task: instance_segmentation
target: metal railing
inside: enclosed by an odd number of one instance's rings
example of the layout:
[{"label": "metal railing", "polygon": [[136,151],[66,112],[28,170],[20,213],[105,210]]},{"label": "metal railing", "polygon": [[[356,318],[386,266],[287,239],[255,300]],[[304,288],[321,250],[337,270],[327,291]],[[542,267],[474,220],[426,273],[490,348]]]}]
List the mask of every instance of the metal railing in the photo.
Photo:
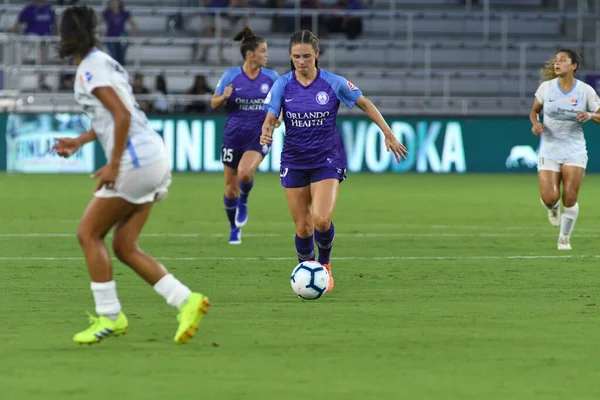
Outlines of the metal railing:
[{"label": "metal railing", "polygon": [[[543,61],[530,62],[528,54],[532,51],[547,51],[549,59],[557,48],[564,47],[573,48],[587,55],[582,70],[600,70],[600,28],[597,32],[599,38],[598,42],[588,43],[569,42],[551,43],[541,43],[521,42],[517,44],[494,43],[479,41],[429,41],[425,40],[395,41],[378,40],[362,41],[330,40],[326,42],[328,54],[321,66],[333,71],[349,67],[338,61],[341,52],[346,52],[347,46],[359,46],[355,51],[359,58],[361,50],[376,49],[381,51],[381,59],[374,63],[372,68],[387,68],[392,69],[409,68],[422,70],[424,75],[430,77],[435,74],[437,69],[432,60],[434,52],[441,49],[470,49],[480,51],[493,50],[500,54],[497,64],[486,63],[486,67],[519,72],[519,95],[524,97],[527,93],[528,74],[542,67]],[[20,36],[9,34],[0,34],[0,44],[3,49],[3,67],[5,74],[5,88],[20,90],[20,75],[28,70],[23,61],[24,44],[33,45],[34,53],[38,55],[42,45],[57,45],[59,37]],[[134,59],[133,65],[128,66],[128,70],[137,70],[141,68],[151,66],[143,62],[140,49],[144,46],[191,46],[192,44],[233,46],[226,39],[157,38],[129,37],[112,39],[106,41],[122,41],[130,43]],[[73,66],[42,65],[35,63],[36,72],[60,72],[75,71]],[[274,39],[269,41],[271,51],[287,52],[288,41],[283,39]],[[457,68],[478,68],[469,59],[460,63],[456,62]],[[402,51],[402,63],[395,62],[389,58],[393,51]],[[444,87],[449,88],[450,72],[444,76]],[[175,59],[171,67],[163,67],[167,74],[177,66]],[[423,95],[427,97],[436,94],[426,87]],[[209,70],[215,67],[199,66],[198,70]],[[280,62],[279,66],[288,66],[288,60]],[[443,95],[451,97],[452,93],[447,89]],[[415,55],[418,50],[421,56],[418,60]],[[236,65],[240,62],[232,60],[232,65]],[[189,62],[180,59],[180,64]],[[189,65],[183,69],[190,70]]]},{"label": "metal railing", "polygon": [[[294,18],[294,29],[299,30],[301,22],[301,17],[309,17],[311,21],[311,29],[318,37],[319,27],[319,17],[346,16],[352,16],[368,19],[389,20],[388,39],[394,39],[401,33],[407,38],[415,37],[415,21],[435,18],[436,19],[473,20],[481,22],[480,38],[484,40],[490,40],[492,22],[498,22],[501,28],[498,34],[502,41],[507,41],[510,33],[508,23],[512,19],[519,19],[525,21],[554,20],[570,20],[576,23],[576,41],[585,41],[584,28],[585,22],[595,22],[598,18],[597,12],[600,8],[595,8],[596,12],[590,12],[586,0],[574,0],[578,6],[574,11],[568,11],[564,6],[564,11],[554,12],[537,12],[525,11],[521,12],[491,11],[488,1],[484,1],[482,10],[467,11],[471,8],[466,6],[465,11],[409,11],[396,9],[395,3],[391,1],[389,10],[340,10],[318,9],[299,9],[222,8],[182,7],[128,7],[128,11],[135,17],[140,16],[163,16],[167,18],[174,15],[181,15],[185,17],[204,16],[214,16],[215,36],[224,28],[222,17],[227,16],[248,18],[259,17],[263,18],[284,17]],[[17,5],[0,5],[0,18],[13,17],[9,22],[10,26],[23,7]],[[405,32],[398,32],[396,25],[402,22],[406,24]],[[54,9],[60,15],[67,7],[59,6]],[[102,11],[103,7],[97,6],[95,11]],[[600,0],[594,0],[599,4]]]},{"label": "metal railing", "polygon": [[[493,98],[489,97],[462,97],[452,98],[437,96],[428,98],[409,96],[370,96],[369,98],[380,110],[385,115],[425,115],[438,116],[443,115],[466,116],[505,116],[524,115],[525,119],[533,102],[533,96],[526,98],[502,97]],[[82,112],[81,108],[73,103],[73,94],[61,93],[44,93],[0,91],[0,112],[30,112],[34,113],[55,112]],[[170,105],[170,112],[183,111],[190,102],[199,100],[210,101],[210,95],[167,95],[166,98]],[[340,115],[355,115],[363,113],[355,106],[351,111],[345,107],[340,107]],[[136,95],[137,101],[153,101],[154,97],[150,95]]]}]

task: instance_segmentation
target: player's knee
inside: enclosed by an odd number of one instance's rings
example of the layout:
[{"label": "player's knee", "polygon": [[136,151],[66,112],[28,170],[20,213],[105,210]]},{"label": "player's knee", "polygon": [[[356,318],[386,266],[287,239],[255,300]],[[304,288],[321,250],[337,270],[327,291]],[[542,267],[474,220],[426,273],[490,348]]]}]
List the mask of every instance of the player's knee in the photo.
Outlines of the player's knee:
[{"label": "player's knee", "polygon": [[234,183],[227,183],[225,187],[225,196],[228,198],[235,198],[239,196],[239,186],[236,181],[235,185]]},{"label": "player's knee", "polygon": [[328,230],[331,224],[331,220],[330,216],[326,215],[322,215],[316,214],[313,217],[314,228],[321,232],[324,232]]},{"label": "player's knee", "polygon": [[123,263],[128,264],[128,260],[131,256],[136,251],[137,247],[135,242],[131,242],[126,240],[122,240],[118,236],[114,236],[112,245],[115,256]]},{"label": "player's knee", "polygon": [[303,220],[301,221],[296,221],[296,232],[298,236],[303,237],[308,237],[313,234],[313,229],[314,231],[313,225],[307,220]]},{"label": "player's knee", "polygon": [[251,169],[239,168],[241,169],[238,169],[238,180],[244,183],[249,183],[251,182],[253,178],[253,174]]},{"label": "player's knee", "polygon": [[574,191],[569,190],[565,190],[563,193],[563,199],[562,197],[563,206],[566,207],[573,207],[577,202],[577,193]]},{"label": "player's knee", "polygon": [[84,246],[88,244],[91,240],[91,237],[88,230],[80,228],[79,227],[77,231],[77,238],[80,245]]},{"label": "player's knee", "polygon": [[79,225],[77,232],[77,239],[81,246],[87,246],[91,244],[95,241],[100,241],[104,237],[96,233],[88,227],[84,225]]},{"label": "player's knee", "polygon": [[559,201],[560,197],[559,193],[551,192],[543,192],[541,196],[543,203],[548,207],[552,207]]}]

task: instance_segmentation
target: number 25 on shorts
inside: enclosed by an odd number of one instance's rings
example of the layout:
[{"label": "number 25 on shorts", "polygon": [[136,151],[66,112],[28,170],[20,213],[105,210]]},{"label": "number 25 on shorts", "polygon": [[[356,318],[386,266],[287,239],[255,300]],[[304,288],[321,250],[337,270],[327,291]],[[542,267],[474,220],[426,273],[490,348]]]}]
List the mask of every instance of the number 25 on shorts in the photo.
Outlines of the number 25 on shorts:
[{"label": "number 25 on shorts", "polygon": [[227,148],[223,148],[222,151],[222,161],[225,162],[232,162],[233,160],[233,149]]}]

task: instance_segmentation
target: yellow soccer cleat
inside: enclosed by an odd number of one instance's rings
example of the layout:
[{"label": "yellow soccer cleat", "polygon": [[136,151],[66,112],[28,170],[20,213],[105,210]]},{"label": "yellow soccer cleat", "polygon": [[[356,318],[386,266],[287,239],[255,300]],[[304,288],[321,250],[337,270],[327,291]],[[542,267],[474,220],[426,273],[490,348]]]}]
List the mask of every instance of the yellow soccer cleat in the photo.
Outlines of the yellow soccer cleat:
[{"label": "yellow soccer cleat", "polygon": [[174,340],[176,344],[186,344],[188,340],[193,338],[198,329],[198,326],[202,317],[207,311],[207,309],[210,305],[208,298],[198,293],[192,293],[185,302],[179,309],[179,313],[177,317],[179,324]]},{"label": "yellow soccer cleat", "polygon": [[103,339],[107,337],[125,335],[128,327],[128,320],[122,311],[114,321],[105,316],[100,316],[96,317],[90,314],[89,314],[89,321],[91,325],[89,328],[76,334],[73,339],[76,343],[83,344],[90,344],[98,343]]}]

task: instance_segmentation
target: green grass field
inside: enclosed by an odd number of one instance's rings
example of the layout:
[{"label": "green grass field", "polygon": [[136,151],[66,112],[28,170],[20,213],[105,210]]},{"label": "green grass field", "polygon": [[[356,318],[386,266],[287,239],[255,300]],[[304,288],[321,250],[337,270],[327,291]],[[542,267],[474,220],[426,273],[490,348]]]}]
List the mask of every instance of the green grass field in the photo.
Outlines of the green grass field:
[{"label": "green grass field", "polygon": [[91,347],[71,343],[72,334],[87,327],[86,311],[94,312],[86,268],[74,234],[80,216],[91,195],[94,183],[88,176],[0,175],[0,318],[0,399],[199,399],[223,400],[476,399],[597,399],[600,393],[599,286],[600,176],[587,175],[580,196],[580,216],[572,238],[573,252],[556,251],[558,229],[551,227],[539,202],[536,175],[353,175],[343,184],[335,218],[337,236],[332,256],[336,290],[315,302],[298,300],[292,293],[288,278],[295,264],[294,229],[277,175],[258,175],[250,201],[250,218],[240,247],[227,245],[228,228],[222,203],[221,175],[193,174],[175,176],[169,199],[156,207],[140,241],[141,247],[159,259],[186,284],[210,296],[213,304],[194,341],[183,347],[171,342],[176,327],[175,312],[148,286],[121,263],[114,264],[121,302],[130,320],[129,334]]}]

